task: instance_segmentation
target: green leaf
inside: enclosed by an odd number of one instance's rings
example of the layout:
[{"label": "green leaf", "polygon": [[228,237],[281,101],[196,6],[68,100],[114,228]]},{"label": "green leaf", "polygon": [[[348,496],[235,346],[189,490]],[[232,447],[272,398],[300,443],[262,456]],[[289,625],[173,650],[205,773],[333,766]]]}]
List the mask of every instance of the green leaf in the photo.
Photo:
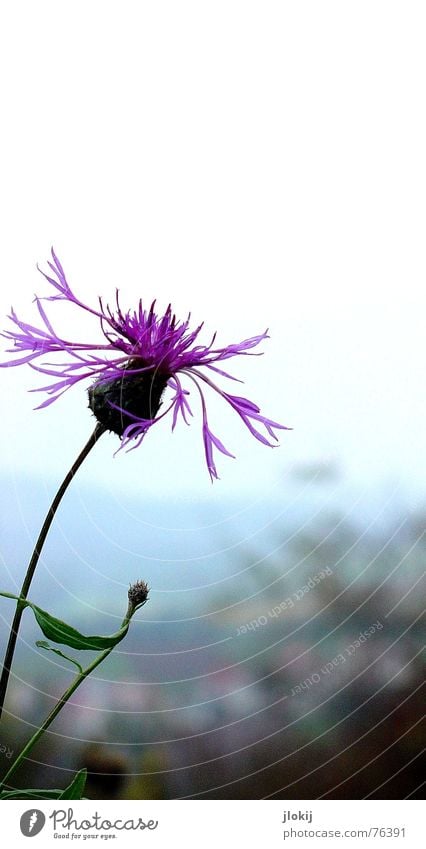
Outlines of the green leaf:
[{"label": "green leaf", "polygon": [[58,798],[61,799],[73,800],[82,798],[84,790],[87,777],[87,769],[84,768],[77,773],[74,778],[70,785],[64,790]]},{"label": "green leaf", "polygon": [[83,669],[79,662],[65,654],[61,650],[49,645],[48,641],[39,640],[35,642],[37,646],[46,650],[51,651],[59,656],[75,665],[81,673],[83,673]]},{"label": "green leaf", "polygon": [[54,617],[36,605],[15,595],[5,592],[0,592],[0,596],[13,599],[19,602],[23,608],[27,607],[31,608],[40,627],[43,633],[48,640],[80,650],[104,650],[112,648],[122,640],[128,631],[129,624],[122,626],[119,631],[112,635],[108,636],[86,636],[82,634],[77,630],[63,621]]},{"label": "green leaf", "polygon": [[18,790],[0,792],[0,800],[16,798],[14,799],[58,799],[63,791],[60,790],[26,789]]}]

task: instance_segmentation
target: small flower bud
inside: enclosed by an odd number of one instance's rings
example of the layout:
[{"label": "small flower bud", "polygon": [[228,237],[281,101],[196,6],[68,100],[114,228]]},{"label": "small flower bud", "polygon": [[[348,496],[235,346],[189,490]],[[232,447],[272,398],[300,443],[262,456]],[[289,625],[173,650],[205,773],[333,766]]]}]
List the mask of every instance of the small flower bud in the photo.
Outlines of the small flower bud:
[{"label": "small flower bud", "polygon": [[144,581],[138,581],[131,585],[128,591],[129,606],[128,609],[128,616],[130,617],[137,608],[146,603],[148,597],[149,589],[147,583]]}]

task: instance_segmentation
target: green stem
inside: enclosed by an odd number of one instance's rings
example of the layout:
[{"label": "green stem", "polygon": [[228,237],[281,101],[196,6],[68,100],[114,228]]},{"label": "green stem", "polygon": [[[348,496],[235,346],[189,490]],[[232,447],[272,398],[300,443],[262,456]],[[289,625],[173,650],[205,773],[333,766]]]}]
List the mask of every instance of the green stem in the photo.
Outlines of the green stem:
[{"label": "green stem", "polygon": [[69,471],[61,485],[50,507],[42,527],[33,552],[19,596],[20,600],[17,604],[6,651],[0,683],[0,720],[1,717],[9,679],[20,624],[24,608],[22,601],[26,599],[42,549],[55,514],[65,492],[79,468],[99,438],[107,429],[98,422],[91,436]]},{"label": "green stem", "polygon": [[[1,781],[0,786],[0,791],[3,789],[10,778],[57,716],[68,700],[80,685],[94,670],[99,664],[103,662],[113,650],[114,646],[105,650],[92,661],[86,669],[82,670],[63,694],[58,701],[41,726],[37,730],[25,746]],[[122,623],[121,628],[128,624],[134,609],[130,605]]]}]

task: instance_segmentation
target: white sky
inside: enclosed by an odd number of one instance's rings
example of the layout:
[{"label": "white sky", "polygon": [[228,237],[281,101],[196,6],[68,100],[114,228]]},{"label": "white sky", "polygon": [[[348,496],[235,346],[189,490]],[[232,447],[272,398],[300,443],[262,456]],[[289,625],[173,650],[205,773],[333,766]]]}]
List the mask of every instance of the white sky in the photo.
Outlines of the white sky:
[{"label": "white sky", "polygon": [[[266,414],[295,428],[274,452],[257,443],[221,404],[212,403],[211,427],[237,455],[236,462],[218,455],[219,481],[212,489],[203,458],[200,419],[170,436],[170,421],[156,427],[138,451],[112,459],[118,439],[105,436],[84,472],[87,479],[124,489],[165,492],[177,487],[194,495],[218,498],[235,491],[256,489],[261,495],[280,485],[286,468],[300,461],[336,457],[350,476],[365,481],[400,479],[424,489],[425,148],[425,4],[382,2],[157,2],[17,2],[4,9],[0,36],[1,96],[1,268],[0,317],[13,305],[22,319],[36,319],[32,296],[48,292],[34,264],[43,264],[53,243],[77,294],[94,304],[99,293],[112,301],[116,284],[121,288],[123,305],[132,306],[140,296],[166,306],[170,299],[182,318],[191,310],[195,321],[206,320],[206,342],[214,329],[225,344],[270,329],[271,340],[264,345],[265,357],[235,362],[231,371],[246,378],[245,395],[258,401]],[[25,391],[38,385],[39,377],[26,366],[0,372],[4,402],[0,425],[3,467],[61,477],[93,427],[82,387],[46,410],[32,413],[36,398]],[[52,303],[49,315],[71,337],[99,338],[96,323],[82,323],[76,310]]]}]

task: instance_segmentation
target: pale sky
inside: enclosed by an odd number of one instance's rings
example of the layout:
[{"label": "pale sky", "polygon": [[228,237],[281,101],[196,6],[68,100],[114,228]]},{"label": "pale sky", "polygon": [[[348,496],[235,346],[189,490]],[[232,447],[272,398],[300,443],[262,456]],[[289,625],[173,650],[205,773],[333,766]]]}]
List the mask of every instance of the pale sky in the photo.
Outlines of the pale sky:
[{"label": "pale sky", "polygon": [[[281,485],[287,469],[300,462],[336,460],[350,477],[366,482],[400,480],[424,492],[424,363],[426,136],[424,105],[424,5],[420,3],[201,3],[121,4],[106,2],[59,4],[43,0],[36,4],[16,2],[4,12],[1,40],[2,116],[0,325],[12,304],[24,321],[36,321],[33,294],[49,294],[35,263],[44,264],[53,243],[76,293],[95,306],[97,294],[112,302],[117,284],[125,307],[156,297],[161,307],[171,300],[178,315],[205,321],[207,342],[215,329],[224,344],[271,329],[263,357],[229,362],[230,372],[247,380],[241,392],[259,403],[265,414],[295,429],[282,435],[280,449],[268,450],[249,435],[238,418],[213,399],[210,424],[238,459],[217,458],[220,480],[212,486],[204,463],[199,410],[189,429],[182,424],[171,436],[169,420],[156,427],[137,451],[111,459],[119,440],[110,435],[95,449],[84,477],[118,490],[168,492],[176,488],[191,495],[216,499],[238,490],[266,495]],[[2,468],[60,478],[88,436],[93,425],[82,384],[45,411],[31,412],[38,396],[26,393],[44,379],[23,366],[0,372],[4,402],[0,425]],[[96,320],[82,321],[76,308],[50,304],[52,322],[72,339],[100,339]]]}]

